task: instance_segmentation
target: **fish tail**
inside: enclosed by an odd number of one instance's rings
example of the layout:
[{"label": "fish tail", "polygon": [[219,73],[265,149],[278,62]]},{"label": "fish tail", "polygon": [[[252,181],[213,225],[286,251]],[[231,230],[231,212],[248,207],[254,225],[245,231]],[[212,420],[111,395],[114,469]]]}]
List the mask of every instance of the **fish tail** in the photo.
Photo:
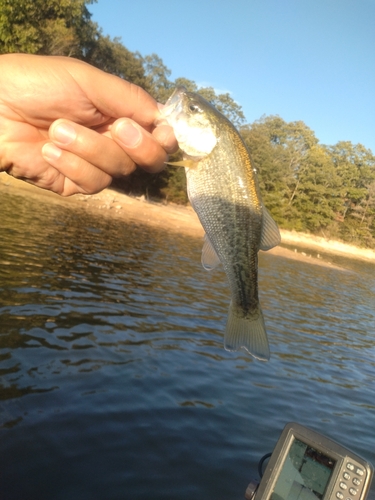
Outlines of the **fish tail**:
[{"label": "fish tail", "polygon": [[270,353],[267,335],[263,315],[260,306],[252,313],[251,317],[240,317],[236,312],[231,302],[225,334],[224,345],[225,349],[229,351],[236,351],[242,348],[248,352],[257,359],[265,361],[270,358]]}]

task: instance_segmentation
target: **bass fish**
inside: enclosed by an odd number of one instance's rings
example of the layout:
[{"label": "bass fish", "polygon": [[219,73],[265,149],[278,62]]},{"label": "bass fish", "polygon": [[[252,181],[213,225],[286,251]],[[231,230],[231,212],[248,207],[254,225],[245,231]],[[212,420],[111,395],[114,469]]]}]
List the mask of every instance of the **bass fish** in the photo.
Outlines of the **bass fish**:
[{"label": "bass fish", "polygon": [[206,233],[201,258],[203,267],[208,270],[214,269],[221,261],[230,286],[231,300],[225,334],[224,345],[226,350],[233,351],[244,349],[257,359],[268,360],[270,353],[263,315],[258,298],[258,251],[270,249],[280,243],[280,234],[276,224],[262,202],[257,180],[257,175],[248,151],[239,133],[230,121],[208,102],[198,94],[189,92],[183,87],[178,87],[168,100],[162,111],[163,117],[173,129],[180,148],[183,153],[183,160],[169,164],[176,166],[185,166],[188,197],[193,208],[196,212]]}]

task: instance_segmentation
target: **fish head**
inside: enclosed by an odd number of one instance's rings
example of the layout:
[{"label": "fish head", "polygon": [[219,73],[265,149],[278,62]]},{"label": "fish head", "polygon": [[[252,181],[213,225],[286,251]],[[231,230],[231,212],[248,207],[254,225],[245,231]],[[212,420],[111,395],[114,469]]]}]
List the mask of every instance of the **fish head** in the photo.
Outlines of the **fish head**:
[{"label": "fish head", "polygon": [[184,153],[193,159],[198,160],[210,154],[216,145],[219,138],[218,115],[222,116],[211,104],[198,94],[192,92],[188,92],[185,87],[179,86],[174,92],[168,100],[161,112],[163,117],[173,129],[179,146]]}]

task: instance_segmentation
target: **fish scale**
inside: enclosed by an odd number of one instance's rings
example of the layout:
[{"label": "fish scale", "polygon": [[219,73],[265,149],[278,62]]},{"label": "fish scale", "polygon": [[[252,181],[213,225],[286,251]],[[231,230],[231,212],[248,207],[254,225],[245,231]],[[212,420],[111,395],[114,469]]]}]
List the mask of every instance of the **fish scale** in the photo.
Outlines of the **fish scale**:
[{"label": "fish scale", "polygon": [[[244,311],[250,312],[258,307],[257,266],[257,256],[258,248],[254,245],[249,245],[248,241],[259,241],[261,230],[261,208],[259,204],[251,207],[244,196],[253,197],[249,181],[241,188],[236,181],[239,175],[243,176],[243,172],[235,167],[235,161],[230,171],[231,175],[217,179],[218,164],[222,164],[223,160],[219,149],[213,151],[209,157],[200,161],[198,169],[189,169],[187,173],[187,179],[189,187],[189,196],[195,210],[226,272],[231,290],[233,304]],[[230,159],[232,149],[235,157],[237,152],[235,148],[229,148],[228,155]]]}]

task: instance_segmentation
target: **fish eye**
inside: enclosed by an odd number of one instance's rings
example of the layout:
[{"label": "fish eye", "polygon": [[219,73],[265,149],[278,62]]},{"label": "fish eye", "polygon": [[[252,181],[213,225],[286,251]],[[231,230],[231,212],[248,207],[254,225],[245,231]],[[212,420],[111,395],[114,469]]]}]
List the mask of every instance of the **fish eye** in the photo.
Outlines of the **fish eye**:
[{"label": "fish eye", "polygon": [[199,106],[195,104],[190,104],[189,106],[189,110],[194,113],[202,112],[201,111],[201,110]]}]

